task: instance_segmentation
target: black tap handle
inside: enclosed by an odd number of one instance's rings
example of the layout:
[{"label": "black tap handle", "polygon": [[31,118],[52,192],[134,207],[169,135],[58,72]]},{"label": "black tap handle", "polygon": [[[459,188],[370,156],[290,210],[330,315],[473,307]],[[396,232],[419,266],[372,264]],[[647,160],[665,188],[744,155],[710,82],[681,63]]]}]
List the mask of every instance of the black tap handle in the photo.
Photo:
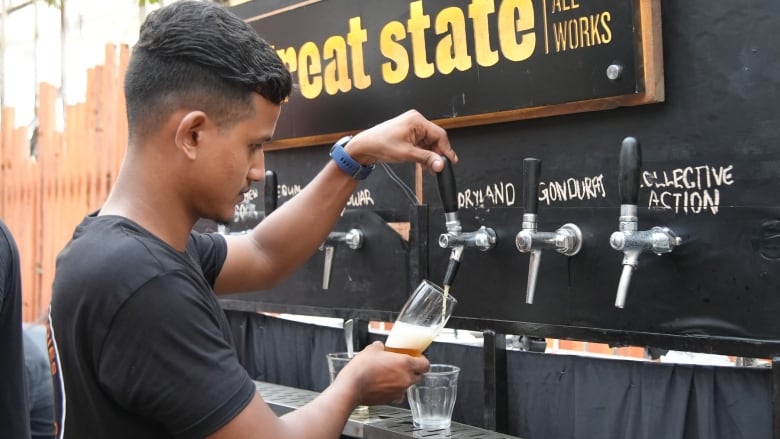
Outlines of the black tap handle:
[{"label": "black tap handle", "polygon": [[457,193],[455,183],[455,179],[452,164],[446,156],[440,156],[444,163],[444,167],[442,171],[436,174],[439,192],[441,200],[445,213],[450,213],[457,212],[458,208],[457,199]]},{"label": "black tap handle", "polygon": [[271,170],[267,170],[265,174],[264,185],[264,201],[265,215],[267,216],[278,207],[278,185],[277,176],[275,172]]},{"label": "black tap handle", "polygon": [[538,214],[538,201],[539,185],[541,170],[541,160],[536,158],[525,158],[523,162],[523,187],[524,209],[524,214]]},{"label": "black tap handle", "polygon": [[635,138],[631,137],[626,137],[622,142],[619,163],[619,191],[621,204],[637,205],[638,201],[640,181],[640,177],[642,165],[641,148],[639,141]]}]

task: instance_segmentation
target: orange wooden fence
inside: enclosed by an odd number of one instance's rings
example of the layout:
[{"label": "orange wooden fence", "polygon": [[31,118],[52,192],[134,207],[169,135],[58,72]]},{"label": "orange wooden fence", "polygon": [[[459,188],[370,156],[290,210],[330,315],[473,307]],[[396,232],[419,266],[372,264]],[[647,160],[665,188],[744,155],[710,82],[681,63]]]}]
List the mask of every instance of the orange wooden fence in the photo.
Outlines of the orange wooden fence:
[{"label": "orange wooden fence", "polygon": [[15,128],[14,109],[2,108],[2,146],[0,150],[1,178],[0,217],[8,225],[19,247],[21,262],[23,297],[23,316],[25,321],[35,321],[45,314],[50,300],[56,257],[69,239],[75,227],[86,214],[98,208],[106,198],[108,191],[116,177],[128,139],[122,85],[130,51],[128,47],[108,45],[105,51],[105,64],[91,69],[87,73],[87,91],[85,102],[64,109],[64,133],[56,130],[56,110],[58,91],[54,86],[40,84],[38,119],[37,154],[32,155],[27,128]]}]

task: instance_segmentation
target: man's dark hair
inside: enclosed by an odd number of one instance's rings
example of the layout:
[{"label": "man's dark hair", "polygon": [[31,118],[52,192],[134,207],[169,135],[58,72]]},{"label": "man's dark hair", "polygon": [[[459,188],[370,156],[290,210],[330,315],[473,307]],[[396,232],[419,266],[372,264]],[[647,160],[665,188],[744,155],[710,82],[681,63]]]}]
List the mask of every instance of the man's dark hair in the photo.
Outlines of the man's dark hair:
[{"label": "man's dark hair", "polygon": [[141,27],[139,39],[133,50],[124,83],[128,122],[131,135],[143,135],[157,128],[167,115],[179,108],[190,108],[204,111],[221,126],[227,126],[253,114],[251,95],[254,91],[276,104],[280,104],[290,95],[292,86],[291,75],[271,46],[257,35],[249,25],[223,7],[209,2],[189,0],[173,3],[151,13]]}]

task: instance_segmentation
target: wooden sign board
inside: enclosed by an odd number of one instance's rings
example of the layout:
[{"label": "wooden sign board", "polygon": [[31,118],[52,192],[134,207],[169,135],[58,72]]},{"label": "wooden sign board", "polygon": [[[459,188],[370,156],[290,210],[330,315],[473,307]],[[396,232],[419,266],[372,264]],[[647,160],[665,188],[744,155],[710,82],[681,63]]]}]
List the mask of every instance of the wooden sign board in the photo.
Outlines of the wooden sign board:
[{"label": "wooden sign board", "polygon": [[277,13],[251,17],[251,7],[242,7],[241,13],[263,38],[272,43],[293,74],[296,89],[283,111],[270,149],[316,145],[331,142],[344,134],[364,129],[413,107],[444,127],[461,127],[659,102],[664,100],[660,7],[660,0],[415,0],[328,0],[280,9]]}]

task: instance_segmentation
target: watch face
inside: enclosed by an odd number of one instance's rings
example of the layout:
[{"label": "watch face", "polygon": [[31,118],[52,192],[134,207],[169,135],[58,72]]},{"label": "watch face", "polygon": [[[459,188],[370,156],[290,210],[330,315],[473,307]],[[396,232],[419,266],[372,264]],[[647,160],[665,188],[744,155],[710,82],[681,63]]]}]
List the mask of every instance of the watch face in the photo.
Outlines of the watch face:
[{"label": "watch face", "polygon": [[339,145],[343,147],[351,140],[353,136],[348,135],[339,139],[336,143],[336,145]]}]

